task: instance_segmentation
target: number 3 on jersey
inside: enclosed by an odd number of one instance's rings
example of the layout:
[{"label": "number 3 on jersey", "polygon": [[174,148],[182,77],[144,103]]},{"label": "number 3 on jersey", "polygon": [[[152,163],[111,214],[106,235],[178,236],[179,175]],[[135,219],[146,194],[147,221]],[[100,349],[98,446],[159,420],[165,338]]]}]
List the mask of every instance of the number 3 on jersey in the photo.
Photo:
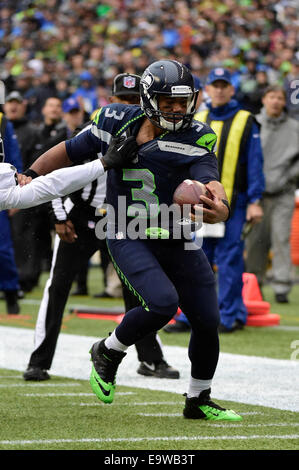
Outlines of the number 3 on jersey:
[{"label": "number 3 on jersey", "polygon": [[144,218],[150,218],[157,217],[160,211],[159,204],[159,200],[157,196],[154,192],[156,188],[155,179],[154,174],[150,170],[146,169],[123,169],[123,181],[132,181],[141,182],[142,185],[139,187],[131,189],[131,193],[132,201],[141,201],[143,204],[133,204],[128,206],[127,211],[127,215],[130,217],[134,217],[138,216]]}]

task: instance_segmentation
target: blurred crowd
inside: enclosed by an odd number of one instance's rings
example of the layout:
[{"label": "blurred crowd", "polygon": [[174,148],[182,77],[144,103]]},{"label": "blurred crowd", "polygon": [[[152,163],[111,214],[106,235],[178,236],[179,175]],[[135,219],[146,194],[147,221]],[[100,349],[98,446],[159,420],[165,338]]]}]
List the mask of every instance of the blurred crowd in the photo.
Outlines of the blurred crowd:
[{"label": "blurred crowd", "polygon": [[107,103],[113,79],[116,74],[126,72],[140,74],[149,63],[161,58],[177,59],[188,66],[204,82],[210,69],[220,66],[228,68],[233,75],[237,97],[248,110],[258,114],[261,106],[261,97],[265,87],[274,83],[283,84],[288,94],[288,107],[291,115],[299,120],[298,104],[291,104],[290,97],[293,92],[292,83],[299,75],[299,5],[297,1],[285,0],[177,0],[106,0],[102,2],[95,0],[2,0],[0,4],[0,79],[5,82],[7,93],[16,89],[27,100],[27,115],[34,122],[41,120],[41,110],[46,98],[55,95],[63,100],[73,95],[79,96],[87,113]]},{"label": "blurred crowd", "polygon": [[[0,79],[5,85],[5,103],[0,109],[13,125],[20,149],[20,162],[25,170],[44,152],[59,142],[70,137],[76,129],[88,121],[94,111],[110,102],[112,85],[116,75],[123,72],[140,75],[150,63],[165,58],[177,60],[185,64],[204,86],[211,70],[222,67],[229,71],[236,98],[242,108],[258,116],[263,107],[262,98],[270,85],[281,86],[289,116],[299,121],[299,17],[299,2],[295,0],[176,0],[106,0],[102,2],[95,0],[0,0]],[[51,223],[47,206],[9,213],[21,290],[29,293],[37,284],[42,270],[49,270],[52,258]],[[87,291],[86,277],[78,281],[78,292]]]}]

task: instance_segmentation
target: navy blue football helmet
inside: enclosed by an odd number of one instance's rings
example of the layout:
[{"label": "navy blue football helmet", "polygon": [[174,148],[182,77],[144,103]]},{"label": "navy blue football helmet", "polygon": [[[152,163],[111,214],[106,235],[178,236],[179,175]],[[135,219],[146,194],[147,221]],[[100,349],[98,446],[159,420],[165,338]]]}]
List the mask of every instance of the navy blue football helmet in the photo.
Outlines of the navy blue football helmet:
[{"label": "navy blue football helmet", "polygon": [[[177,131],[190,127],[196,108],[197,95],[199,90],[195,89],[193,76],[186,66],[174,60],[161,60],[155,62],[148,66],[142,75],[140,85],[141,107],[148,119],[160,128],[170,131]],[[187,98],[187,108],[186,113],[162,113],[159,107],[159,96],[167,96],[175,98],[178,97]]]}]

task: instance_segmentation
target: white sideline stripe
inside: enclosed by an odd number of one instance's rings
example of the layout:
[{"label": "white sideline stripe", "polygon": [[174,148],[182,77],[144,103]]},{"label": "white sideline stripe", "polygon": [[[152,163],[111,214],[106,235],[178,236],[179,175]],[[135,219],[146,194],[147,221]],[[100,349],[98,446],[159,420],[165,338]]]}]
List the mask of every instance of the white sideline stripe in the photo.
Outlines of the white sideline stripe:
[{"label": "white sideline stripe", "polygon": [[[49,397],[68,396],[90,396],[95,397],[95,394],[93,393],[77,392],[79,393],[73,392],[75,393],[70,393],[64,392],[66,393],[28,393],[22,394],[22,396],[31,397]],[[135,393],[133,392],[119,392],[118,395],[132,395]]]},{"label": "white sideline stripe", "polygon": [[[212,387],[212,399],[238,402],[250,405],[299,412],[299,360],[286,360],[227,353],[220,353],[219,360]],[[153,390],[164,391],[182,395],[187,391],[190,375],[190,364],[187,347],[169,346],[164,346],[163,350],[167,362],[180,371],[180,379],[176,380],[140,376],[136,373],[138,362],[135,347],[128,348],[126,358],[120,365],[117,377],[117,385]],[[57,347],[51,371],[52,375],[78,380],[89,380],[91,366],[88,352],[93,343],[100,339],[97,337],[83,336],[61,333],[58,339]],[[23,372],[27,366],[28,360],[32,352],[34,333],[33,329],[0,326],[0,368]],[[289,354],[294,352],[290,346]]]},{"label": "white sideline stripe", "polygon": [[6,440],[0,441],[0,445],[29,445],[33,444],[35,445],[67,443],[93,443],[130,442],[155,441],[189,441],[212,440],[238,440],[261,439],[299,439],[299,434],[283,435],[258,435],[250,436],[240,435],[235,436],[231,435],[213,436],[177,436],[145,437],[119,438],[93,438],[71,439],[56,439],[34,440],[20,440],[12,441]]},{"label": "white sideline stripe", "polygon": [[94,394],[92,393],[35,393],[37,394],[31,393],[24,393],[26,394],[22,394],[22,396],[27,397],[50,397],[69,396],[79,396],[77,397],[84,396],[94,396]]},{"label": "white sideline stripe", "polygon": [[14,383],[16,384],[0,384],[0,388],[25,387],[55,387],[53,388],[60,387],[66,387],[81,386],[81,384],[79,383],[46,383],[48,384],[40,383],[24,383],[18,384]]}]

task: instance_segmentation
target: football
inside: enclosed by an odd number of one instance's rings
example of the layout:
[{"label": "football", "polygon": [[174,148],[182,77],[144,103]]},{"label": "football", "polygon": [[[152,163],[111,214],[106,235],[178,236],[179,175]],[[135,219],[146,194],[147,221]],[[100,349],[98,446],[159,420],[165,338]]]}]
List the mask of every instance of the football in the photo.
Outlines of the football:
[{"label": "football", "polygon": [[211,193],[204,184],[198,181],[194,180],[186,179],[177,187],[174,193],[173,198],[173,202],[181,206],[185,204],[190,204],[192,205],[202,203],[200,200],[200,196],[203,195],[212,199],[213,197]]}]

